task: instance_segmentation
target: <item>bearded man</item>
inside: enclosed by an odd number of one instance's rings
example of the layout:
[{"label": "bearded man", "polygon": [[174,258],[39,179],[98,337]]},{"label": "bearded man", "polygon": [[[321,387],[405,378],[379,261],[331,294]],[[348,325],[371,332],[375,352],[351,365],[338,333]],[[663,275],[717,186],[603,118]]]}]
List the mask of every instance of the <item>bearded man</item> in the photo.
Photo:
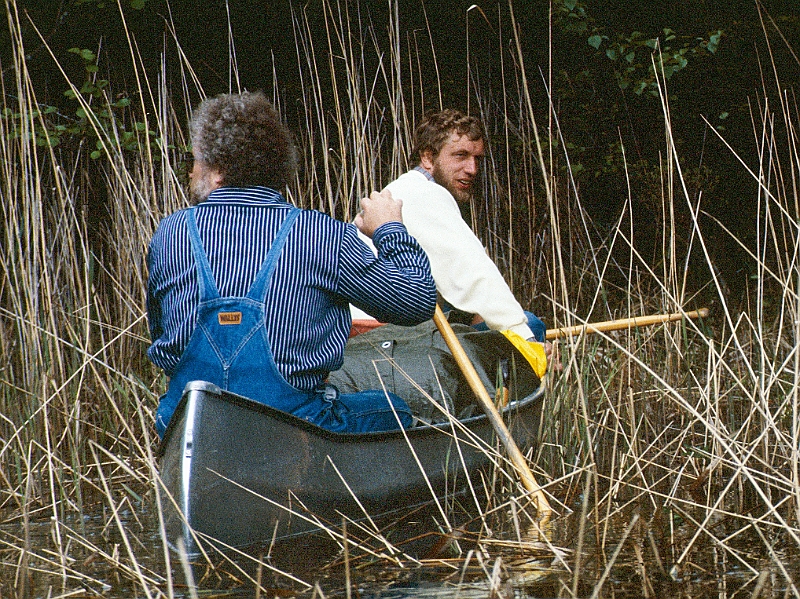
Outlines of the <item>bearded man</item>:
[{"label": "bearded man", "polygon": [[[508,330],[529,341],[545,342],[546,327],[538,317],[522,308],[495,264],[487,254],[483,245],[463,219],[458,204],[470,201],[485,154],[486,138],[484,126],[479,119],[454,109],[427,113],[414,131],[411,160],[415,167],[387,185],[384,191],[403,201],[402,212],[403,221],[409,232],[421,245],[429,257],[432,273],[445,310],[452,308],[466,314],[477,329]],[[364,314],[354,309],[354,318],[363,318]]]}]

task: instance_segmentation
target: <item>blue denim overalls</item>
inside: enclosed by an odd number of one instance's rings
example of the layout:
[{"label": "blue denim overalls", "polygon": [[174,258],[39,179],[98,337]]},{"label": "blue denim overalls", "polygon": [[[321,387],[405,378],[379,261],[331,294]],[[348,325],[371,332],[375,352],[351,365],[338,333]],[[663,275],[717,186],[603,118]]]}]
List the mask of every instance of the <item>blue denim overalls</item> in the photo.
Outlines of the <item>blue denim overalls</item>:
[{"label": "blue denim overalls", "polygon": [[[185,214],[198,278],[199,296],[196,327],[170,380],[167,392],[161,399],[157,411],[156,426],[159,437],[163,436],[170,419],[179,402],[186,383],[196,379],[211,382],[222,388],[296,415],[324,428],[340,432],[359,432],[371,430],[390,430],[399,428],[396,418],[382,390],[341,395],[335,387],[323,384],[312,392],[305,392],[290,385],[278,371],[269,343],[265,325],[266,313],[264,304],[274,270],[289,233],[301,210],[292,207],[281,226],[262,265],[245,297],[220,297],[197,227],[194,208],[189,208]],[[404,400],[392,394],[388,394],[403,427],[410,426],[412,419],[410,410]]]}]

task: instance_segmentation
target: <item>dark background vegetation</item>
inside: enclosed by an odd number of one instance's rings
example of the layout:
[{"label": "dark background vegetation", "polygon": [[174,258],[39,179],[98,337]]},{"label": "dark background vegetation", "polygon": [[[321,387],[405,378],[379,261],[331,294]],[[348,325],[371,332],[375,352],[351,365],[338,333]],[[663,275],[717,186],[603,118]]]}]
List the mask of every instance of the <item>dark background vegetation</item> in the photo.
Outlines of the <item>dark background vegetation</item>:
[{"label": "dark background vegetation", "polygon": [[[755,182],[715,133],[715,128],[749,166],[756,167],[765,93],[776,105],[781,94],[794,106],[793,84],[800,70],[795,52],[800,50],[800,11],[795,0],[741,0],[656,3],[649,0],[577,0],[480,2],[475,9],[471,0],[399,0],[395,2],[342,2],[358,32],[367,30],[384,44],[391,11],[396,11],[401,41],[418,59],[422,72],[415,83],[426,93],[423,108],[436,107],[440,91],[443,104],[465,108],[479,94],[484,103],[501,105],[512,53],[511,8],[521,37],[526,71],[540,124],[548,124],[548,86],[565,141],[579,198],[601,231],[612,228],[628,199],[639,231],[639,249],[647,257],[661,229],[662,166],[666,161],[663,111],[649,64],[654,51],[647,41],[657,39],[672,76],[667,81],[673,133],[691,202],[708,212],[702,218],[719,220],[746,244],[752,246],[757,196]],[[297,46],[293,25],[301,13],[307,16],[310,30],[324,40],[327,8],[321,0],[238,0],[234,1],[138,0],[103,1],[95,0],[29,0],[16,3],[29,16],[23,35],[39,103],[57,107],[62,119],[76,119],[57,60],[77,84],[87,77],[86,62],[69,48],[89,49],[96,53],[101,76],[111,82],[111,91],[121,97],[137,88],[125,27],[134,35],[145,71],[155,77],[160,71],[165,48],[179,41],[208,96],[238,87],[231,75],[229,44],[234,41],[239,86],[280,94],[289,124],[299,126],[301,114]],[[751,274],[747,256],[721,231],[710,238],[711,261],[733,293],[741,293]],[[182,96],[180,66],[169,51],[166,72],[176,94]],[[9,79],[11,38],[3,35],[0,56],[4,78]],[[689,208],[676,216],[682,231],[691,231]],[[772,71],[772,62],[779,67],[781,88]]]}]

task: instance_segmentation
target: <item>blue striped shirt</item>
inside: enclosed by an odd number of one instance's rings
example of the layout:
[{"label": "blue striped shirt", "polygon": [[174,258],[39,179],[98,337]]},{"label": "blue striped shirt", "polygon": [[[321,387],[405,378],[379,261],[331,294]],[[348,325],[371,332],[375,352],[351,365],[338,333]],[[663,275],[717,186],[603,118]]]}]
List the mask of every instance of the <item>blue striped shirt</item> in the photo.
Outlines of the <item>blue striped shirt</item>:
[{"label": "blue striped shirt", "polygon": [[[373,237],[378,257],[358,238],[355,225],[343,223],[317,211],[303,210],[293,227],[276,267],[266,299],[268,340],[279,371],[292,386],[308,392],[327,377],[328,373],[341,367],[343,351],[351,326],[350,302],[382,321],[406,325],[416,324],[432,317],[437,296],[426,254],[401,223],[388,222],[377,229]],[[291,207],[279,193],[266,187],[217,189],[195,209],[198,228],[221,297],[245,296],[264,260],[278,228]],[[161,220],[149,246],[147,310],[152,343],[146,355],[171,377],[195,328],[199,295],[196,271],[183,209]]]}]

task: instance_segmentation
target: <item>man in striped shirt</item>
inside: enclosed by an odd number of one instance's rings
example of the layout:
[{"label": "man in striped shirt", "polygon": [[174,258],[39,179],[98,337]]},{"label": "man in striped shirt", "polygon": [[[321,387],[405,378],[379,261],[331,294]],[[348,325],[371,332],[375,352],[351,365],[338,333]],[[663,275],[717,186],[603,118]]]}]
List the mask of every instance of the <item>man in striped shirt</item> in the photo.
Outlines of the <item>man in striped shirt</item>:
[{"label": "man in striped shirt", "polygon": [[190,124],[194,160],[189,191],[196,206],[179,211],[163,219],[149,244],[147,309],[152,342],[147,356],[170,377],[167,393],[160,399],[155,428],[162,437],[188,380],[205,380],[337,431],[383,430],[411,424],[411,415],[403,399],[379,391],[342,395],[323,384],[330,371],[340,368],[350,328],[349,302],[388,322],[410,326],[431,318],[437,296],[427,257],[402,224],[401,202],[384,193],[364,198],[356,224],[377,246],[377,257],[358,237],[356,225],[339,222],[319,212],[294,209],[281,194],[296,169],[296,156],[290,134],[261,92],[224,95],[201,103]]}]

